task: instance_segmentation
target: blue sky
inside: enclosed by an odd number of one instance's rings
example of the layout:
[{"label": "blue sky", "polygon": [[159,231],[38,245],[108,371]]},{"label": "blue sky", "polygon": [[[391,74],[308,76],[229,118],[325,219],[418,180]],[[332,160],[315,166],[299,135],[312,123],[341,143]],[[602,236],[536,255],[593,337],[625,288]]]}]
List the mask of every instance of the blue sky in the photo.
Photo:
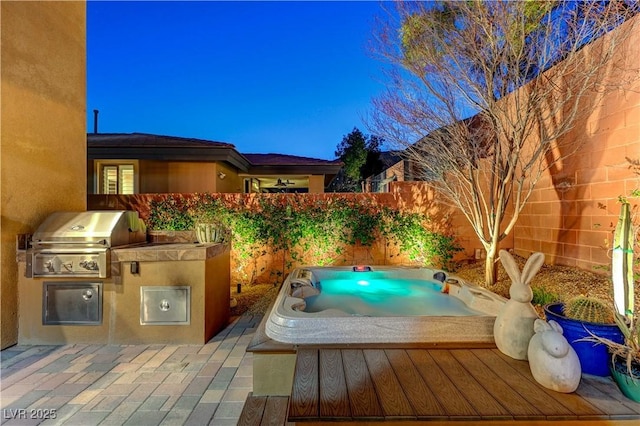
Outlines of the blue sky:
[{"label": "blue sky", "polygon": [[368,135],[364,119],[371,109],[371,99],[384,90],[381,71],[384,64],[370,57],[367,46],[372,37],[376,15],[385,16],[380,3],[375,1],[273,2],[100,2],[88,1],[87,6],[87,130],[93,132],[93,109],[99,109],[99,132],[125,133],[138,132],[207,139],[232,143],[243,153],[279,153],[333,159],[336,146],[355,126]]}]

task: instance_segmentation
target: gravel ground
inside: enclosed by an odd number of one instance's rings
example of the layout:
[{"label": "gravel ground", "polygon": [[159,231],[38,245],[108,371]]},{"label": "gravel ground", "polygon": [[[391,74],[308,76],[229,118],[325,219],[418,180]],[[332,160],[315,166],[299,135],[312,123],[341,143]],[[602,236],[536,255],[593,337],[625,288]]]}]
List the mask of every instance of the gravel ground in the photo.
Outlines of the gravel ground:
[{"label": "gravel ground", "polygon": [[[531,283],[532,290],[542,289],[546,292],[554,295],[561,300],[567,300],[575,296],[581,295],[598,298],[613,303],[612,284],[607,275],[599,274],[573,267],[549,265],[544,264]],[[496,293],[508,298],[508,293],[511,281],[500,262],[498,269],[498,282],[493,286],[485,286],[484,281],[484,262],[478,262],[461,267],[455,274],[470,282],[487,288]],[[514,257],[521,270],[527,260],[518,256]]]},{"label": "gravel ground", "polygon": [[[567,300],[575,296],[582,295],[599,298],[613,304],[612,286],[611,281],[607,275],[599,274],[573,267],[548,265],[544,264],[531,283],[534,294],[538,297],[543,296],[547,299],[535,307],[542,313],[541,305],[557,300]],[[241,293],[237,293],[236,288],[232,287],[231,296],[238,301],[238,305],[230,311],[233,316],[245,313],[254,314],[264,314],[270,304],[276,296],[280,286],[272,283],[243,286]],[[508,292],[511,282],[503,267],[499,263],[498,281],[495,285],[488,287],[484,285],[484,262],[478,262],[459,267],[455,274],[469,282],[484,287],[508,299]],[[526,259],[514,256],[519,265],[521,271]],[[640,292],[636,292],[636,306],[640,306]]]},{"label": "gravel ground", "polygon": [[[613,308],[613,296],[612,283],[608,275],[596,273],[574,267],[551,265],[544,264],[532,280],[531,285],[534,295],[533,303],[539,314],[543,315],[542,305],[558,301],[565,301],[580,295],[597,298],[609,303]],[[455,274],[467,281],[486,288],[508,299],[511,280],[500,262],[498,269],[498,282],[492,286],[486,286],[484,282],[484,262],[478,262],[461,267]],[[527,259],[513,255],[521,271]],[[636,305],[640,300],[640,295],[636,293]]]},{"label": "gravel ground", "polygon": [[275,285],[271,283],[257,283],[255,284],[242,286],[241,292],[237,294],[237,289],[234,285],[231,289],[231,297],[236,299],[237,303],[236,307],[231,308],[231,316],[238,316],[246,313],[252,315],[264,314],[270,303],[274,300],[277,295],[280,285]]}]

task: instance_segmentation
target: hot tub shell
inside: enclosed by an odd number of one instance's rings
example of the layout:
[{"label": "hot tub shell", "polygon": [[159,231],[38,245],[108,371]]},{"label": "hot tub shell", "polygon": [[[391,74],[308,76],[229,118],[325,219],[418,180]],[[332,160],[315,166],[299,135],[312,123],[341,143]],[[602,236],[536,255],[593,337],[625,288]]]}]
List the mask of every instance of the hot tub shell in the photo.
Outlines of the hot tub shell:
[{"label": "hot tub shell", "polygon": [[[457,297],[473,310],[478,311],[479,315],[463,316],[355,316],[336,309],[330,309],[315,313],[307,313],[299,309],[304,303],[304,299],[292,296],[292,283],[301,278],[308,278],[310,270],[313,284],[317,286],[317,271],[325,270],[350,271],[352,266],[323,268],[311,266],[295,269],[286,279],[276,299],[265,324],[265,331],[268,337],[278,342],[300,345],[365,344],[386,344],[450,346],[460,345],[465,347],[494,344],[493,329],[496,316],[506,299],[481,287],[476,286],[445,272],[445,277],[448,282],[450,297]],[[438,269],[389,266],[372,266],[373,271],[389,271],[399,274],[404,278],[411,278],[433,280],[434,273],[443,272]]]}]

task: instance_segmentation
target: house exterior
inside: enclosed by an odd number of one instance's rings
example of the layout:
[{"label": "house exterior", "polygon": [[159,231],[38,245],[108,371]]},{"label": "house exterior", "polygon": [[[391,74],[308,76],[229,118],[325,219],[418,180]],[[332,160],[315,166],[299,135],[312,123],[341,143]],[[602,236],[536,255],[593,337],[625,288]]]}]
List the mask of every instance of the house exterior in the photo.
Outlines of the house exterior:
[{"label": "house exterior", "polygon": [[280,154],[240,154],[232,144],[221,142],[197,139],[139,133],[89,133],[87,137],[87,194],[185,193],[200,192],[235,193],[294,192],[323,193],[325,188],[343,165],[339,160],[326,160]]},{"label": "house exterior", "polygon": [[396,181],[402,182],[405,181],[413,181],[411,170],[408,160],[402,158],[399,152],[394,151],[380,152],[380,159],[383,165],[383,170],[379,174],[370,176],[365,179],[363,183],[363,192],[390,192],[390,183]]},{"label": "house exterior", "polygon": [[[390,182],[423,182],[431,180],[426,170],[413,160],[417,154],[407,153],[405,149],[397,151],[389,151],[380,153],[380,159],[383,165],[383,169],[379,174],[371,176],[365,179],[363,186],[363,192],[393,192],[394,185]],[[492,146],[492,140],[495,136],[491,128],[487,126],[480,114],[476,114],[457,123],[467,128],[470,134],[474,134],[480,147]],[[413,144],[413,146],[418,152],[422,151],[425,155],[429,155],[429,150],[424,150],[421,144],[428,144],[430,138],[446,138],[450,130],[449,126],[437,129],[425,137]]]}]

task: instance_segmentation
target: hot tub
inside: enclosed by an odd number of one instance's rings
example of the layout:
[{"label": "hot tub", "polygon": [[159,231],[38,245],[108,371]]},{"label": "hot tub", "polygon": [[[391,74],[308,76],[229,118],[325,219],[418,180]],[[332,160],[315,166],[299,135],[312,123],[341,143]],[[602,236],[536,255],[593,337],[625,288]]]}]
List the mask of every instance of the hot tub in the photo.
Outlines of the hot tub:
[{"label": "hot tub", "polygon": [[480,287],[465,282],[459,278],[437,269],[404,267],[376,266],[346,267],[307,267],[295,269],[285,280],[265,324],[266,335],[277,342],[292,344],[381,344],[466,346],[494,344],[493,327],[496,315],[506,299]]}]

